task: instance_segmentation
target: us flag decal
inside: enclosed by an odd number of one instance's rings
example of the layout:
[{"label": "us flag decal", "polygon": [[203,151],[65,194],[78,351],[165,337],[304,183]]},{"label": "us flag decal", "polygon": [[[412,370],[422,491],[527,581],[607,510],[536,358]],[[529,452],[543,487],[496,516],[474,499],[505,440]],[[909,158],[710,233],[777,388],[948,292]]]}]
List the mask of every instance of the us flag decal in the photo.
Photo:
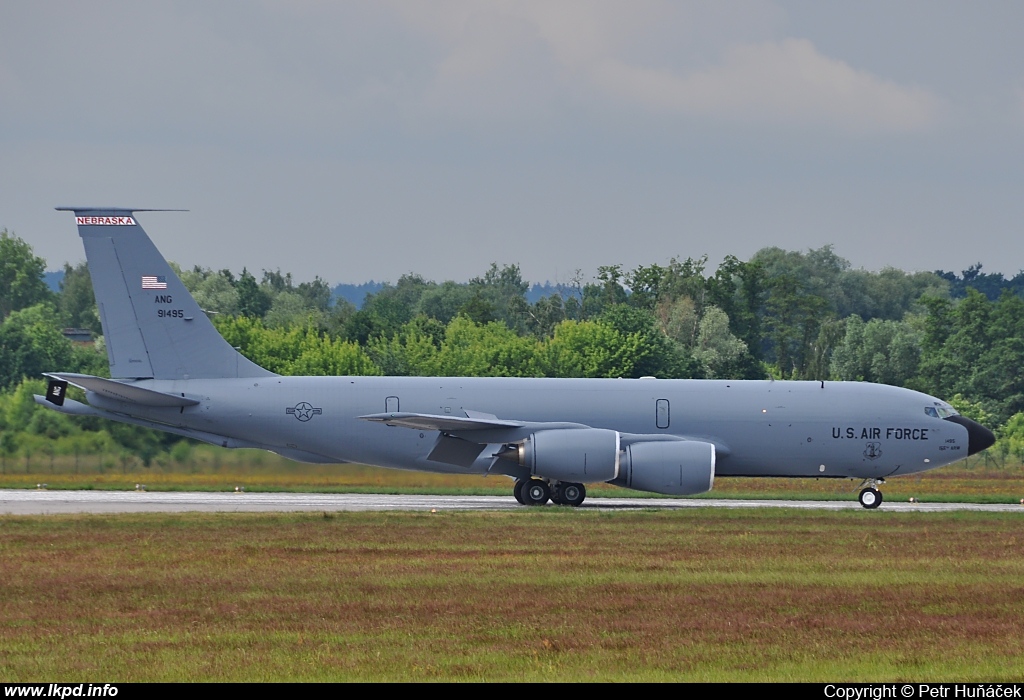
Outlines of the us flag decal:
[{"label": "us flag decal", "polygon": [[141,279],[142,285],[142,289],[167,289],[166,276],[142,276]]}]

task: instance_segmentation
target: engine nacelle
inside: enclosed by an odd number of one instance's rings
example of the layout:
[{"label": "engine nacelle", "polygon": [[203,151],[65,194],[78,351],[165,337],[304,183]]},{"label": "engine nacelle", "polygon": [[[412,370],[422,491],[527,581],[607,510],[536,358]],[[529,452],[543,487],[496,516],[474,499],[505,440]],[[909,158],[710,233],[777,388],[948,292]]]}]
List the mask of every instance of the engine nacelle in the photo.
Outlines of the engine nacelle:
[{"label": "engine nacelle", "polygon": [[557,429],[542,431],[533,434],[518,448],[520,464],[529,468],[533,475],[561,481],[585,483],[610,481],[618,476],[620,437],[616,430],[586,428],[582,429]]},{"label": "engine nacelle", "polygon": [[627,447],[621,460],[619,476],[613,483],[638,490],[671,495],[692,495],[710,491],[713,485],[716,459],[715,446],[711,443],[696,441],[660,441],[635,443]]}]

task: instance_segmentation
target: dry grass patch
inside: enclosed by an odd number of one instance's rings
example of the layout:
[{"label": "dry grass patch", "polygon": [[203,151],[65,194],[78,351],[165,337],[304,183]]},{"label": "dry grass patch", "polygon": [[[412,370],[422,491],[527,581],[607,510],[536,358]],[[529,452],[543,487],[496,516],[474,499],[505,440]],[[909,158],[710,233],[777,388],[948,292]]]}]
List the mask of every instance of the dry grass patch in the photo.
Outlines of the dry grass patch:
[{"label": "dry grass patch", "polygon": [[658,680],[889,680],[1014,680],[1024,674],[1024,583],[1019,516],[983,514],[810,513],[783,511],[584,512],[546,509],[505,513],[400,513],[157,515],[14,517],[0,518],[0,676],[12,680],[410,680],[423,679]]}]

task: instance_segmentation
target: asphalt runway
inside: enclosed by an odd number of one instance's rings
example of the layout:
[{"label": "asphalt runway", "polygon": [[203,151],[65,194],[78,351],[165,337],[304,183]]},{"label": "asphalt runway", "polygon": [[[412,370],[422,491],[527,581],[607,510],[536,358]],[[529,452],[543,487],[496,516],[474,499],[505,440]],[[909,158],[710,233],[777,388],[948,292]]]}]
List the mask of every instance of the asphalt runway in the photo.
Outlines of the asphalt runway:
[{"label": "asphalt runway", "polygon": [[[414,495],[268,493],[196,492],[0,490],[0,514],[116,513],[171,512],[284,512],[307,511],[407,511],[509,510],[523,508],[510,496],[462,496]],[[794,508],[820,510],[863,510],[856,500],[828,501],[644,498],[588,498],[581,508],[587,509],[651,509],[710,508]],[[926,503],[882,502],[879,511],[924,512],[971,511],[1024,513],[1024,506],[1015,504]]]}]

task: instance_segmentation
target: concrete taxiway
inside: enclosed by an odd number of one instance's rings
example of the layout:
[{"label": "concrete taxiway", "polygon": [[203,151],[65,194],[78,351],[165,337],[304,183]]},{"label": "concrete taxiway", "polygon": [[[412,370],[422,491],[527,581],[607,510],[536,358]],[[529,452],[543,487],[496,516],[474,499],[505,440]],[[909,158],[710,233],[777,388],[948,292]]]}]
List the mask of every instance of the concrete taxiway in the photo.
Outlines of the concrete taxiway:
[{"label": "concrete taxiway", "polygon": [[[282,493],[97,491],[0,490],[0,514],[191,512],[381,511],[416,510],[507,510],[522,508],[511,496],[470,496]],[[834,501],[644,498],[588,498],[582,509],[608,509],[753,508],[792,508],[822,510],[863,510],[856,500]],[[1024,513],[1024,506],[1014,504],[926,503],[883,502],[879,511],[922,512],[971,511]]]}]

